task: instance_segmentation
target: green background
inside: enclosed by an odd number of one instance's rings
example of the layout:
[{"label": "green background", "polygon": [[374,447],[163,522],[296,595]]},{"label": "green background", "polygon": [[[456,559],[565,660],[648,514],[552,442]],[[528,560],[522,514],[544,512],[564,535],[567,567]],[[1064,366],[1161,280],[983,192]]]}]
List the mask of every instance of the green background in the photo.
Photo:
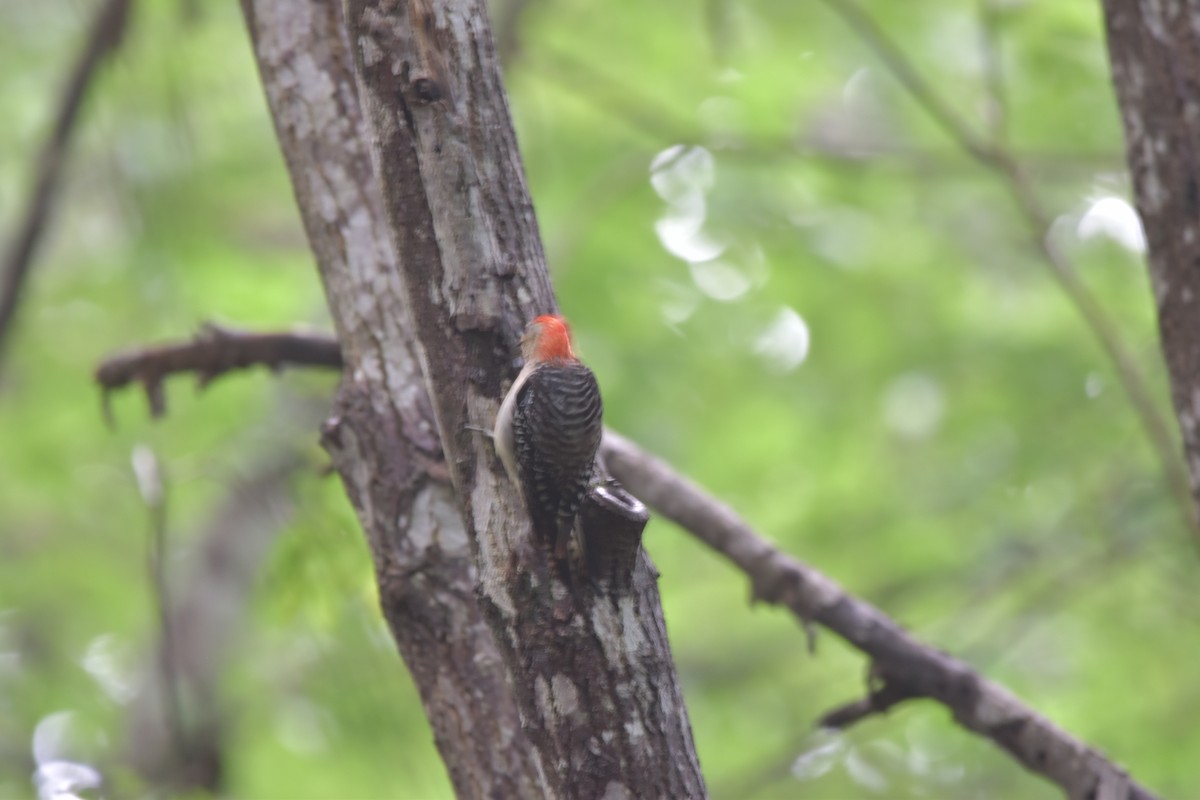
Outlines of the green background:
[{"label": "green background", "polygon": [[[1144,371],[1162,413],[1169,412],[1147,276],[1131,234],[1120,125],[1106,66],[1101,11],[1095,2],[870,2],[863,5],[942,98],[983,137],[994,131],[1022,161],[1055,224],[1032,232],[999,177],[969,157],[908,95],[871,48],[823,2],[551,0],[524,3],[504,53],[511,104],[559,300],[605,393],[607,421],[732,505],[762,533],[892,615],[922,640],[962,657],[1168,797],[1195,792],[1199,743],[1197,551],[1114,371],[1034,245],[1044,233],[1072,259]],[[0,797],[34,797],[32,734],[49,715],[67,711],[71,760],[97,765],[122,796],[143,791],[114,761],[123,741],[130,690],[158,624],[146,567],[152,527],[129,462],[135,446],[152,447],[166,476],[170,568],[186,572],[191,547],[231,492],[270,462],[300,454],[286,491],[290,498],[223,677],[229,795],[249,798],[450,797],[450,787],[416,695],[379,616],[368,553],[353,514],[315,439],[335,381],[331,374],[255,372],[224,378],[199,395],[184,377],[168,386],[169,415],[152,422],[137,391],[113,397],[116,430],[107,428],[90,374],[101,357],[127,346],[189,336],[205,320],[262,330],[329,323],[236,3],[139,3],[127,40],[89,97],[59,199],[0,376]],[[824,632],[813,658],[795,621],[780,610],[749,605],[747,580],[683,532],[657,519],[646,529],[702,764],[716,798],[1050,798],[1057,792],[928,702],[911,703],[835,737],[812,732],[815,718],[864,692],[865,660]],[[0,221],[5,237],[23,208],[35,157],[94,3],[0,3]],[[992,126],[988,41],[1003,81],[1004,126]]]}]

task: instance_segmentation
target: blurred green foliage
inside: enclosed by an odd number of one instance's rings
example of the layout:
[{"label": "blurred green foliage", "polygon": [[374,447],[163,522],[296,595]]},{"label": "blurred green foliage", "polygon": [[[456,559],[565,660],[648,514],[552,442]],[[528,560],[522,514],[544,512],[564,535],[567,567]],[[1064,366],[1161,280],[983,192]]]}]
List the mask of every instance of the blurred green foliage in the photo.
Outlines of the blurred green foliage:
[{"label": "blurred green foliage", "polygon": [[[608,422],[695,478],[782,546],[886,610],[928,642],[964,657],[1165,795],[1188,796],[1200,750],[1196,553],[1114,371],[1049,273],[1003,183],[968,157],[903,90],[874,52],[825,3],[510,1],[494,9],[513,33],[503,40],[511,102],[559,298],[606,393]],[[34,796],[34,735],[55,712],[70,711],[71,757],[138,793],[117,765],[132,683],[155,635],[157,611],[146,568],[152,529],[129,462],[136,444],[154,448],[167,475],[169,563],[177,570],[232,488],[277,454],[299,450],[307,463],[280,492],[296,504],[280,525],[223,682],[230,795],[244,797],[445,797],[451,792],[416,695],[378,615],[367,548],[336,478],[323,477],[316,432],[332,376],[239,374],[197,395],[182,378],[168,387],[168,418],[151,422],[136,391],[114,397],[115,431],[106,427],[89,376],[99,358],[126,346],[189,335],[204,319],[261,329],[328,322],[236,4],[139,2],[129,37],[89,98],[61,197],[0,376],[0,797]],[[812,658],[794,621],[778,610],[748,607],[746,580],[686,535],[658,520],[647,531],[702,762],[715,797],[840,797],[1035,798],[1056,794],[990,745],[955,728],[943,708],[916,702],[834,738],[811,733],[814,718],[864,692],[864,660],[827,634]],[[863,5],[946,101],[983,134],[998,105],[987,89],[989,62],[1002,76],[1005,144],[1024,161],[1055,222],[1048,234],[1068,252],[1139,359],[1164,413],[1168,413],[1149,290],[1130,224],[1119,123],[1107,74],[1098,3],[875,1]],[[16,220],[62,81],[94,4],[55,0],[0,4],[0,221]]]}]

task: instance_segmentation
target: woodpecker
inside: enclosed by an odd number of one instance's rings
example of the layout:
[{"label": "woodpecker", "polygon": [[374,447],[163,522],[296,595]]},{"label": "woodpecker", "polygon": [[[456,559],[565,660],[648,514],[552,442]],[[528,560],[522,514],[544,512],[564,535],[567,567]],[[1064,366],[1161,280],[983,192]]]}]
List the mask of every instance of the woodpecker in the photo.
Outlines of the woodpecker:
[{"label": "woodpecker", "polygon": [[530,322],[520,342],[524,365],[501,405],[494,429],[494,444],[509,476],[519,488],[533,524],[534,536],[543,543],[553,543],[556,558],[564,561],[577,513],[594,480],[596,455],[602,436],[602,398],[593,372],[575,357],[566,320],[556,315],[542,315]]}]

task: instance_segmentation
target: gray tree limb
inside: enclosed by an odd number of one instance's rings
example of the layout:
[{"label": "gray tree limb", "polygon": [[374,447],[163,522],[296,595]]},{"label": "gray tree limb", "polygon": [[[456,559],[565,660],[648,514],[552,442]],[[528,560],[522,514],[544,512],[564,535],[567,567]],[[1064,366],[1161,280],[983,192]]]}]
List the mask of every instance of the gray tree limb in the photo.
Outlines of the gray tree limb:
[{"label": "gray tree limb", "polygon": [[867,699],[827,714],[825,722],[847,725],[872,713],[881,713],[907,698],[924,697],[945,704],[959,724],[995,742],[1031,771],[1056,783],[1069,798],[1148,800],[1155,797],[1116,765],[1021,702],[1007,690],[981,676],[969,666],[914,639],[886,614],[848,593],[833,580],[777,549],[750,528],[732,509],[714,499],[659,460],[643,452],[623,438],[607,430],[603,447],[605,460],[611,472],[657,512],[686,529],[738,566],[750,578],[755,598],[788,608],[802,624],[819,623],[870,657],[875,687]]},{"label": "gray tree limb", "polygon": [[229,371],[256,366],[265,366],[276,371],[293,364],[309,366],[342,367],[342,358],[338,342],[325,334],[305,333],[252,333],[206,324],[190,343],[140,348],[107,357],[97,366],[94,377],[104,391],[105,408],[108,413],[108,397],[111,392],[136,381],[144,388],[153,416],[161,416],[167,410],[162,380],[175,373],[194,373],[202,388]]}]

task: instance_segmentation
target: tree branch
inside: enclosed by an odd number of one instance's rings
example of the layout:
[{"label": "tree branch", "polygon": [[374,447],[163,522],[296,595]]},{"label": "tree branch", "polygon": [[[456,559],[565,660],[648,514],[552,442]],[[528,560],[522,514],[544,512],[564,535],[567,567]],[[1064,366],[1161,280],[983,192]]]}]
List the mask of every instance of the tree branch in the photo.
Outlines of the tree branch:
[{"label": "tree branch", "polygon": [[18,306],[19,299],[42,233],[49,218],[70,138],[75,128],[83,101],[98,69],[106,56],[118,47],[125,29],[131,0],[104,0],[97,13],[83,48],[69,76],[58,106],[52,131],[36,161],[35,179],[23,216],[3,257],[0,288],[0,364],[2,360],[4,346]]},{"label": "tree branch", "polygon": [[109,392],[136,381],[145,389],[152,415],[158,417],[166,411],[162,380],[176,373],[195,373],[202,388],[229,371],[260,365],[278,371],[289,365],[342,367],[342,359],[338,342],[327,334],[295,333],[253,333],[231,329],[210,323],[203,326],[192,341],[133,350],[108,357],[95,370],[95,380],[103,388],[106,406]]},{"label": "tree branch", "polygon": [[829,577],[772,547],[727,506],[713,499],[663,462],[643,452],[618,435],[606,431],[603,454],[612,473],[657,512],[686,529],[735,564],[750,577],[755,598],[788,608],[803,623],[814,620],[872,658],[872,672],[886,689],[886,694],[831,713],[834,722],[846,724],[894,705],[906,696],[930,698],[948,707],[960,725],[993,741],[1032,771],[1058,784],[1071,798],[1095,797],[1150,798],[1154,796],[1127,776],[1124,770],[1029,708],[1001,686],[985,679],[965,664],[914,639],[881,611],[847,593]]}]

